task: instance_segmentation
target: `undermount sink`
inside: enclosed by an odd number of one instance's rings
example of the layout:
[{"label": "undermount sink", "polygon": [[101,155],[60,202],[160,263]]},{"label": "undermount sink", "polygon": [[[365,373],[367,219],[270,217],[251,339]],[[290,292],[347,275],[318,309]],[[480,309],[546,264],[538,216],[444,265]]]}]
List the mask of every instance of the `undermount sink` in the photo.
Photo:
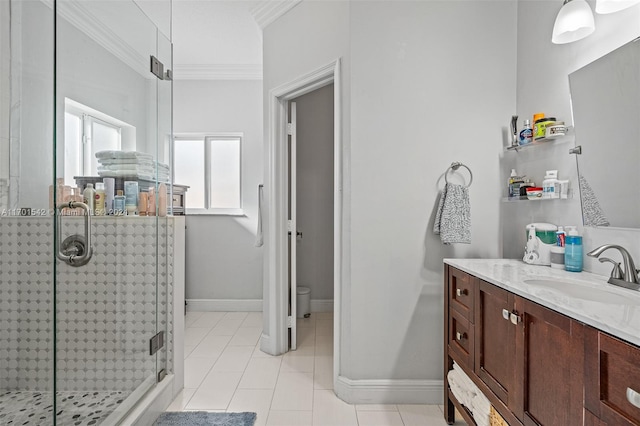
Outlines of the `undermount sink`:
[{"label": "undermount sink", "polygon": [[594,285],[571,280],[566,281],[554,279],[529,279],[524,281],[526,284],[547,289],[557,293],[578,299],[616,305],[638,305],[637,301],[622,295],[608,291],[604,288],[599,288]]}]

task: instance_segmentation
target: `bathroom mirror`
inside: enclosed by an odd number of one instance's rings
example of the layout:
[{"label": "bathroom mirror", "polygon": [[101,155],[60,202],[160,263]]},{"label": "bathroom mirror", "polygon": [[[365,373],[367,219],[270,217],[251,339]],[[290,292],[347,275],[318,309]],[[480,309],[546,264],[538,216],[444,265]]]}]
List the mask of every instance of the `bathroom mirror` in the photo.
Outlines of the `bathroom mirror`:
[{"label": "bathroom mirror", "polygon": [[606,226],[630,228],[640,228],[640,199],[638,195],[640,186],[640,39],[635,39],[569,75],[569,80],[577,146],[581,146],[583,152],[577,156],[583,216],[584,226]]}]

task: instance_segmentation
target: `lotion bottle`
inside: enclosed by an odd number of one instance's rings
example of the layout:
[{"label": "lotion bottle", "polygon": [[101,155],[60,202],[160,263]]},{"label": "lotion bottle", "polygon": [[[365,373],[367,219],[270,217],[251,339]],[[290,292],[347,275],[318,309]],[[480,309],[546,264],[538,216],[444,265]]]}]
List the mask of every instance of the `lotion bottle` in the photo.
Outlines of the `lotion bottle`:
[{"label": "lotion bottle", "polygon": [[97,182],[95,192],[95,215],[105,215],[105,198],[106,196],[104,183]]},{"label": "lotion bottle", "polygon": [[93,215],[95,212],[95,199],[96,191],[95,191],[92,183],[88,183],[85,188],[83,192],[83,202],[88,206],[89,210],[89,214]]},{"label": "lotion bottle", "polygon": [[583,252],[582,237],[578,235],[577,230],[575,226],[567,226],[566,228],[568,233],[565,238],[565,270],[572,272],[581,272],[583,267]]}]

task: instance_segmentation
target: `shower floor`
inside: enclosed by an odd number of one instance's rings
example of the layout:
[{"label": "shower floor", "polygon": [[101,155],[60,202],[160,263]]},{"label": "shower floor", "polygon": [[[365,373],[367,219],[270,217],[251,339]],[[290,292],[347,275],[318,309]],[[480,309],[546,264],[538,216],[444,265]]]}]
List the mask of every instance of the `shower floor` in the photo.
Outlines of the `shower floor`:
[{"label": "shower floor", "polygon": [[[57,392],[56,417],[56,424],[67,426],[79,426],[100,425],[123,401],[127,394],[123,392],[90,391],[86,392],[67,392]],[[22,425],[35,425],[40,426],[52,424],[53,405],[50,392],[14,391],[0,391],[0,424],[13,426]]]}]

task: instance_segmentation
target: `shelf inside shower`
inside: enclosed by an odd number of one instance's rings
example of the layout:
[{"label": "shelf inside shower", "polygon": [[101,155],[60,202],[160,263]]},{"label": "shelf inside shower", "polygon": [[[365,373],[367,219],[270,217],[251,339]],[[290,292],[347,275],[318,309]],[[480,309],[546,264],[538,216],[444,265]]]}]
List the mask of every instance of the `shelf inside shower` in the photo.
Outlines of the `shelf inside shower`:
[{"label": "shelf inside shower", "polygon": [[[56,424],[70,426],[81,426],[100,425],[113,411],[117,409],[128,393],[117,391],[89,391],[81,392],[66,391],[57,393],[56,416]],[[53,402],[50,392],[20,391],[0,391],[0,425],[35,425],[52,424]]]}]

